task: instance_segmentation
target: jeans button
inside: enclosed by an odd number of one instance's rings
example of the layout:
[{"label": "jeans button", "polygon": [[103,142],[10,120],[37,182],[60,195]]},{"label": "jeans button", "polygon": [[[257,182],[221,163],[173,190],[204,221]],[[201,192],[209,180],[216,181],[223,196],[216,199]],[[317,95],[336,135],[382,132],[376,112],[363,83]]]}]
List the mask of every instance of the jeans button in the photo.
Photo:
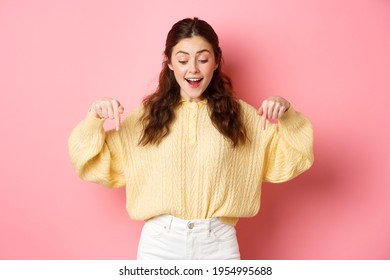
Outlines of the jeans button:
[{"label": "jeans button", "polygon": [[194,223],[193,222],[189,222],[187,225],[189,229],[193,229],[194,225]]}]

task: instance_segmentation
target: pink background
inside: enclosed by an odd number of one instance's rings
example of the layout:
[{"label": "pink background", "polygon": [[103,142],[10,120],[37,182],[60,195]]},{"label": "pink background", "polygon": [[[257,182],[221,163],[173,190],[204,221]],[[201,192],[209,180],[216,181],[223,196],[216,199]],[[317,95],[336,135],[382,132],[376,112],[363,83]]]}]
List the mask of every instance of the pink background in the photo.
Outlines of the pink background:
[{"label": "pink background", "polygon": [[174,1],[18,0],[1,0],[0,5],[0,55],[1,131],[0,259],[134,259],[142,222],[130,220],[125,210],[124,189],[112,190],[79,180],[70,164],[67,152],[67,141],[70,131],[85,115],[92,101],[103,96],[115,97],[121,101],[127,113],[140,104],[142,97],[154,88],[161,65],[165,37],[172,24],[183,18],[197,16],[209,22],[219,34],[225,58],[225,70],[233,79],[238,96],[258,108],[263,98],[272,95],[281,95],[291,101],[295,108],[310,117],[315,129],[315,163],[312,169],[293,181],[277,185],[264,184],[261,211],[255,218],[239,220],[238,233],[243,259],[390,259],[390,159],[389,146],[390,72],[390,2],[383,0],[299,0],[209,1]]}]

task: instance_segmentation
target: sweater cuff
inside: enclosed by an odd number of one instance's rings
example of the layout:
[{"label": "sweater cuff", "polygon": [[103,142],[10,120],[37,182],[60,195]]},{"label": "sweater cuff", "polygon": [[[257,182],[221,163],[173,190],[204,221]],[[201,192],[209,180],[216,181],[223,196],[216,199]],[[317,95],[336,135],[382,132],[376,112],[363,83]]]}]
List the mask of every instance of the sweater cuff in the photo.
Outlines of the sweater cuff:
[{"label": "sweater cuff", "polygon": [[105,121],[106,120],[102,119],[96,117],[90,113],[88,111],[88,113],[84,121],[84,130],[87,131],[94,131],[102,129]]},{"label": "sweater cuff", "polygon": [[293,107],[290,104],[290,107],[279,120],[280,124],[280,126],[285,127],[291,129],[297,128],[301,127],[302,123],[305,122],[306,119],[299,112],[295,111]]}]

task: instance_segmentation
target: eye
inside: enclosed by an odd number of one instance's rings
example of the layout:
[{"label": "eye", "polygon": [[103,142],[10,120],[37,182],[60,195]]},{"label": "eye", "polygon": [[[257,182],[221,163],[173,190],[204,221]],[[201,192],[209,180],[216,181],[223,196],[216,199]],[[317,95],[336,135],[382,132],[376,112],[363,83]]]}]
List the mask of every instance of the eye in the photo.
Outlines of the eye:
[{"label": "eye", "polygon": [[203,64],[208,62],[208,59],[200,59],[199,62]]},{"label": "eye", "polygon": [[180,60],[177,62],[183,65],[187,63],[187,61],[185,60]]}]

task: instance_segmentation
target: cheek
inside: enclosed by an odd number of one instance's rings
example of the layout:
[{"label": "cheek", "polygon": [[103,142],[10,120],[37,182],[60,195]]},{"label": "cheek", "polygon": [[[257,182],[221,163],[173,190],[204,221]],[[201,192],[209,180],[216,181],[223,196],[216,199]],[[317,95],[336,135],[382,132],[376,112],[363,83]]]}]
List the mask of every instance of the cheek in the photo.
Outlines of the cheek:
[{"label": "cheek", "polygon": [[179,74],[179,75],[184,73],[185,72],[185,68],[181,65],[174,65],[173,69],[175,73],[175,74]]},{"label": "cheek", "polygon": [[209,66],[211,67],[207,67],[207,70],[206,68],[204,73],[211,79],[214,73],[215,69],[215,67],[213,66]]}]

